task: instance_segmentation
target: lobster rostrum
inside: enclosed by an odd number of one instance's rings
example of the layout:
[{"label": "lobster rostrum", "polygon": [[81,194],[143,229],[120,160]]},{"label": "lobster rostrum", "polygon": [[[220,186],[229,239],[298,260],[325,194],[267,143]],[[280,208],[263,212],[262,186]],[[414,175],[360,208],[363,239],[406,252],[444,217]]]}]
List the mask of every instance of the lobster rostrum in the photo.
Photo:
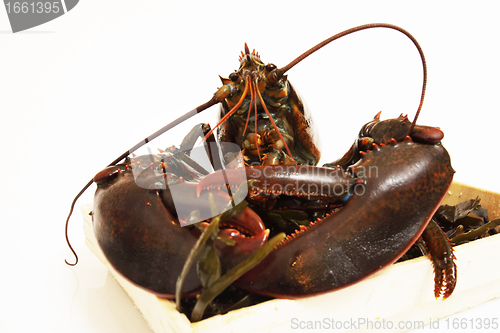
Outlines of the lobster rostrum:
[{"label": "lobster rostrum", "polygon": [[[249,180],[248,207],[221,226],[219,237],[233,240],[232,245],[217,240],[216,245],[223,273],[251,255],[267,241],[270,235],[279,231],[269,230],[269,217],[292,212],[302,212],[306,222],[293,225],[285,240],[279,244],[255,267],[237,279],[233,284],[256,293],[277,297],[294,298],[322,293],[350,285],[395,262],[422,236],[431,255],[435,270],[435,296],[450,297],[456,284],[456,271],[452,250],[440,228],[430,220],[445,195],[454,175],[449,155],[441,143],[444,134],[438,128],[415,125],[423,101],[426,82],[425,58],[416,40],[405,30],[389,24],[370,24],[353,28],[331,37],[303,54],[283,68],[264,64],[257,53],[250,52],[245,43],[245,51],[240,58],[240,68],[226,78],[211,100],[166,126],[128,150],[95,176],[73,201],[71,212],[78,197],[94,182],[97,186],[92,214],[95,234],[101,248],[112,266],[132,282],[162,297],[173,297],[178,277],[191,250],[200,236],[200,228],[180,226],[185,222],[177,214],[178,206],[173,204],[170,188],[179,184],[185,187],[183,203],[200,211],[211,210],[206,197],[213,196],[215,204],[221,209],[231,199],[228,192],[210,190]],[[320,154],[315,142],[311,118],[284,74],[296,64],[331,41],[357,31],[375,27],[391,28],[404,33],[413,41],[421,56],[424,70],[424,80],[420,104],[413,122],[404,116],[381,122],[380,113],[362,128],[353,146],[337,161],[316,168]],[[221,103],[221,120],[216,126],[219,141],[233,142],[242,150],[244,173],[229,169],[209,174],[189,159],[190,148],[195,140],[188,137],[181,145],[182,152],[172,156],[175,149],[131,160],[127,157],[138,148],[181,122],[217,103]],[[201,284],[194,266],[187,274],[182,289],[183,297],[193,296],[200,292]],[[209,127],[203,126],[204,139],[210,143],[215,140]],[[234,159],[234,153],[222,150],[222,159]],[[140,176],[133,176],[136,168],[141,168]]]}]

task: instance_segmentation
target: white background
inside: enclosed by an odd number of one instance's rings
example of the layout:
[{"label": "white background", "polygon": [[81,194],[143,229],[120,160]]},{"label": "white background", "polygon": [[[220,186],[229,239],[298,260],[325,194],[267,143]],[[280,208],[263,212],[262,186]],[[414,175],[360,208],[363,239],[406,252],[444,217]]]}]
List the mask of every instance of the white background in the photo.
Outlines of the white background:
[{"label": "white background", "polygon": [[[238,67],[238,56],[245,43],[258,50],[264,62],[272,62],[281,67],[318,42],[340,31],[363,23],[384,22],[399,25],[411,32],[421,44],[428,62],[429,82],[420,124],[440,126],[445,133],[443,143],[449,150],[456,173],[455,180],[499,192],[500,182],[497,172],[500,75],[498,34],[499,30],[498,9],[494,1],[472,2],[393,1],[351,2],[286,1],[279,4],[265,1],[209,2],[82,0],[73,10],[56,20],[24,32],[12,35],[5,10],[0,9],[0,94],[2,158],[0,211],[2,216],[0,298],[7,309],[0,313],[0,332],[149,332],[146,324],[105,269],[85,246],[78,206],[92,201],[93,188],[80,200],[70,226],[70,238],[80,257],[80,263],[74,268],[64,265],[64,259],[74,260],[64,241],[64,224],[72,199],[94,174],[140,140],[180,115],[209,100],[220,83],[218,74],[225,77]],[[348,36],[332,44],[289,71],[289,78],[304,98],[315,116],[326,162],[340,156],[350,146],[361,126],[381,110],[383,119],[406,113],[412,118],[418,104],[422,80],[420,60],[412,43],[400,33],[382,28]],[[498,317],[498,300],[457,317]],[[158,141],[158,148],[179,143],[186,129],[179,129],[164,143]],[[218,110],[213,108],[194,121],[212,121]]]}]

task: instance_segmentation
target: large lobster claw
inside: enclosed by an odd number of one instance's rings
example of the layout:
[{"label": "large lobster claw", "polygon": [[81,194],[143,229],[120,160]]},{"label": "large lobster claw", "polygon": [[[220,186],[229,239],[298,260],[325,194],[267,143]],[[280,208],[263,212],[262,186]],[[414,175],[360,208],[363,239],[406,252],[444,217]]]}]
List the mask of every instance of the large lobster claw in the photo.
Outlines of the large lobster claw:
[{"label": "large lobster claw", "polygon": [[432,145],[415,143],[408,139],[402,142],[383,145],[364,155],[363,159],[351,168],[352,174],[367,179],[363,194],[352,197],[342,209],[295,236],[284,244],[280,245],[263,260],[259,265],[235,282],[238,286],[257,293],[278,297],[289,298],[308,296],[348,286],[372,274],[399,259],[420,236],[445,195],[451,183],[454,174],[447,151],[441,144]]},{"label": "large lobster claw", "polygon": [[[98,186],[95,196],[93,211],[93,225],[97,240],[107,259],[114,268],[133,283],[159,296],[170,298],[174,296],[177,279],[189,254],[200,234],[199,229],[192,227],[181,227],[177,219],[169,209],[167,190],[156,189],[154,185],[158,182],[158,174],[148,168],[136,180],[128,165],[121,165],[108,168],[98,173],[94,179]],[[221,243],[218,250],[231,255],[221,256],[221,262],[223,271],[244,259],[254,251],[262,246],[269,234],[264,228],[261,219],[247,207],[243,212],[244,217],[236,217],[229,221],[229,227],[234,225],[253,237],[242,236],[236,231],[232,232],[228,229],[221,230],[222,237],[235,239],[235,247],[228,247]],[[192,296],[200,289],[201,285],[196,272],[196,267],[192,267],[184,282],[183,297]],[[192,184],[191,198],[186,197],[186,204],[198,207],[200,202],[196,194],[196,184]],[[144,186],[150,184],[150,189]]]}]

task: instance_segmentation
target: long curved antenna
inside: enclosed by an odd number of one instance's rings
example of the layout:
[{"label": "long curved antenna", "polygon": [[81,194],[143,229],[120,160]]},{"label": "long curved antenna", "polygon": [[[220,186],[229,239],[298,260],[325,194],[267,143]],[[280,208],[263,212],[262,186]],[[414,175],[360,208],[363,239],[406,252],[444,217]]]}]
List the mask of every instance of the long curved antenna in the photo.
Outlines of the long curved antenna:
[{"label": "long curved antenna", "polygon": [[277,77],[281,77],[286,72],[310,55],[335,40],[355,32],[373,28],[389,28],[400,32],[407,36],[412,41],[419,53],[421,58],[423,69],[423,81],[420,102],[413,121],[410,127],[407,135],[410,135],[413,130],[423,104],[427,82],[427,67],[425,57],[422,49],[417,40],[407,31],[399,26],[383,23],[373,23],[371,24],[366,24],[351,28],[337,34],[327,39],[308,50],[287,65],[277,70],[276,75]]},{"label": "long curved antenna", "polygon": [[[138,149],[162,134],[195,115],[205,110],[218,103],[219,103],[215,96],[212,99],[171,122],[152,134],[141,141],[125,152],[108,165],[108,167],[115,165],[122,160]],[[65,261],[67,265],[74,266],[78,263],[78,257],[69,240],[68,233],[68,229],[69,221],[74,209],[76,202],[83,193],[92,185],[94,179],[91,179],[82,189],[76,196],[73,201],[71,205],[70,211],[66,220],[65,229],[65,235],[67,243],[69,247],[73,253],[75,257],[75,263],[69,263],[66,259]]]}]

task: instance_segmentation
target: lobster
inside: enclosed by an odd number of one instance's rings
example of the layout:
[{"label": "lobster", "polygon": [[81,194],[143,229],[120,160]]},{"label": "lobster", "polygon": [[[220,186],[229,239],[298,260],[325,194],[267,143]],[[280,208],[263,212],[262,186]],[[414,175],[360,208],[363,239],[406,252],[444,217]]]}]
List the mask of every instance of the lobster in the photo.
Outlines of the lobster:
[{"label": "lobster", "polygon": [[[201,211],[210,211],[213,207],[206,199],[209,195],[219,210],[232,199],[226,192],[209,190],[249,180],[247,201],[251,204],[234,216],[219,231],[219,236],[233,241],[232,246],[220,241],[216,242],[223,273],[227,271],[250,256],[269,239],[268,212],[291,210],[305,212],[307,223],[292,226],[286,238],[279,244],[255,267],[236,279],[235,285],[249,291],[273,297],[296,298],[327,292],[353,284],[398,260],[422,236],[435,266],[435,297],[448,298],[456,286],[456,269],[453,252],[446,237],[431,219],[450,185],[454,174],[448,153],[441,143],[444,134],[439,128],[415,125],[425,96],[426,78],[425,57],[416,39],[404,29],[390,24],[369,24],[352,28],[333,36],[312,48],[283,68],[270,64],[265,65],[255,51],[251,52],[246,44],[240,58],[240,68],[225,79],[221,78],[223,84],[209,101],[162,128],[127,151],[94,177],[72,202],[70,215],[79,196],[94,182],[97,186],[92,214],[95,233],[100,246],[112,266],[133,283],[161,297],[172,298],[175,293],[177,281],[191,250],[200,236],[199,228],[181,226],[178,203],[173,204],[171,189],[178,184],[184,187],[182,202]],[[380,113],[363,127],[351,148],[337,161],[316,167],[321,155],[315,143],[311,117],[285,75],[287,71],[308,56],[334,40],[357,31],[378,27],[390,28],[402,32],[412,40],[422,59],[424,78],[420,103],[412,123],[406,116],[380,121]],[[218,142],[231,142],[241,149],[240,154],[224,149],[210,151],[210,156],[221,155],[221,161],[233,161],[244,170],[230,169],[221,170],[209,175],[188,157],[196,138],[187,137],[181,145],[183,159],[175,159],[170,152],[139,157],[133,161],[128,157],[140,147],[192,116],[221,103],[221,119],[212,131],[209,126],[200,126],[208,151],[214,140],[213,131],[217,129]],[[181,291],[183,298],[199,294],[201,286],[195,267],[187,272]]]}]

